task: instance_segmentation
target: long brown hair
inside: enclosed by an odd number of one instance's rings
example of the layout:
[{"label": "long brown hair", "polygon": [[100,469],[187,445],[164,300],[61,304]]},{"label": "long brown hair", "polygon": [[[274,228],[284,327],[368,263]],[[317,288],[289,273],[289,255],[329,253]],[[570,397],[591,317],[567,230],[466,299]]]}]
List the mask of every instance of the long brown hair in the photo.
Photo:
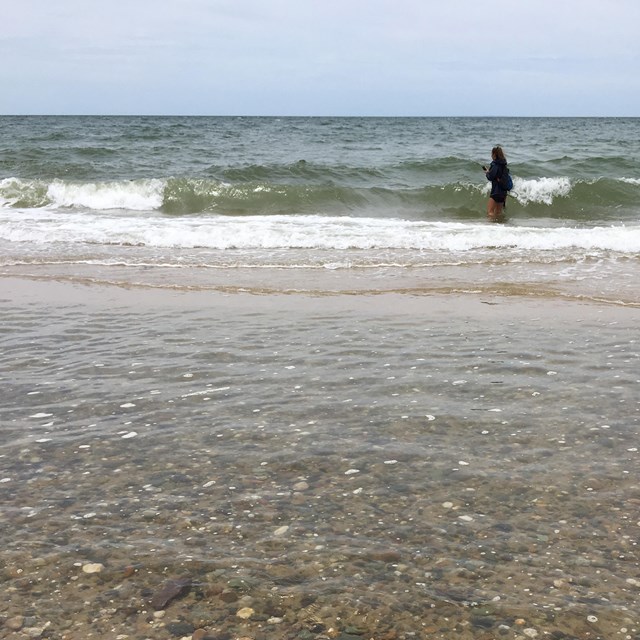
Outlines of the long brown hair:
[{"label": "long brown hair", "polygon": [[492,157],[496,160],[503,161],[507,162],[503,151],[501,147],[499,146],[495,146],[492,150]]}]

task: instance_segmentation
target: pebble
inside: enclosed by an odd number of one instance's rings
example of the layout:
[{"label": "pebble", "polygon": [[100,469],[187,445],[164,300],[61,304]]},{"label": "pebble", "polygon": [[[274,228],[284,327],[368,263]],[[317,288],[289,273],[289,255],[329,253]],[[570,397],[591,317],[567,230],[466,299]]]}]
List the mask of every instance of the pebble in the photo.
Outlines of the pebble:
[{"label": "pebble", "polygon": [[18,631],[22,629],[24,622],[24,616],[14,616],[14,617],[7,619],[4,624],[5,627],[13,631]]},{"label": "pebble", "polygon": [[236,616],[242,619],[250,619],[255,612],[254,609],[253,609],[249,607],[245,607],[237,611]]},{"label": "pebble", "polygon": [[166,625],[166,629],[168,630],[171,635],[179,637],[190,636],[195,631],[195,627],[191,624],[185,621],[179,621],[175,622],[172,622]]},{"label": "pebble", "polygon": [[278,528],[274,531],[274,536],[282,536],[287,533],[288,529],[289,531],[289,525],[285,525]]},{"label": "pebble", "polygon": [[150,603],[155,610],[160,610],[165,608],[171,601],[184,595],[189,589],[191,585],[191,580],[189,576],[175,579],[170,579],[164,582],[151,598]]},{"label": "pebble", "polygon": [[228,590],[224,590],[220,595],[220,599],[224,602],[231,604],[230,603],[236,602],[238,600],[238,596],[236,592],[231,589]]},{"label": "pebble", "polygon": [[309,487],[308,483],[304,481],[302,481],[293,485],[293,490],[296,491],[305,491],[310,488]]},{"label": "pebble", "polygon": [[494,618],[489,616],[483,615],[472,616],[470,621],[474,627],[481,628],[489,629],[493,627],[495,623]]},{"label": "pebble", "polygon": [[82,566],[82,571],[88,574],[99,573],[105,568],[103,564],[99,563],[87,563]]},{"label": "pebble", "polygon": [[398,552],[392,551],[375,551],[370,554],[370,558],[373,560],[388,563],[397,563],[401,561],[401,556]]},{"label": "pebble", "polygon": [[130,577],[136,573],[136,567],[133,565],[129,565],[124,568],[123,573],[123,577],[126,578]]}]

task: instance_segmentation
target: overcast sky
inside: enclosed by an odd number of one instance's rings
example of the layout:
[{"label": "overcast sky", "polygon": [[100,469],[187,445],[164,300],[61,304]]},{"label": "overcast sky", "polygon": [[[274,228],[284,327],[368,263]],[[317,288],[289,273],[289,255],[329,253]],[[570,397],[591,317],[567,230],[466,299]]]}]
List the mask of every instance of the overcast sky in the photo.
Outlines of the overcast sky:
[{"label": "overcast sky", "polygon": [[457,116],[461,115],[640,116],[640,0],[237,0],[1,0],[0,53],[0,114],[361,115]]}]

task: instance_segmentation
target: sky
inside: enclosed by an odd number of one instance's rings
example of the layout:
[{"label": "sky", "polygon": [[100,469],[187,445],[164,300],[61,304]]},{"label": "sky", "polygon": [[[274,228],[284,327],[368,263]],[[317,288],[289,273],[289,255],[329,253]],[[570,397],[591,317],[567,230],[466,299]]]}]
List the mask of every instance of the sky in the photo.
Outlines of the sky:
[{"label": "sky", "polygon": [[0,114],[67,114],[425,116],[640,116],[640,0],[397,0],[0,0],[2,23],[0,30]]}]

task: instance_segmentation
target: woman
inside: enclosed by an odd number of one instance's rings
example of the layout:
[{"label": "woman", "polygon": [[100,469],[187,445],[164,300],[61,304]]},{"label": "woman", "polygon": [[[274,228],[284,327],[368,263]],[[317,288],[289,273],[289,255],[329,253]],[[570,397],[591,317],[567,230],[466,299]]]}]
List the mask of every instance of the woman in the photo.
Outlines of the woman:
[{"label": "woman", "polygon": [[507,169],[507,162],[503,151],[500,146],[495,146],[491,153],[492,161],[489,168],[483,167],[487,178],[492,183],[490,196],[487,205],[487,215],[490,220],[499,220],[502,218],[508,192],[500,185],[499,180]]}]

